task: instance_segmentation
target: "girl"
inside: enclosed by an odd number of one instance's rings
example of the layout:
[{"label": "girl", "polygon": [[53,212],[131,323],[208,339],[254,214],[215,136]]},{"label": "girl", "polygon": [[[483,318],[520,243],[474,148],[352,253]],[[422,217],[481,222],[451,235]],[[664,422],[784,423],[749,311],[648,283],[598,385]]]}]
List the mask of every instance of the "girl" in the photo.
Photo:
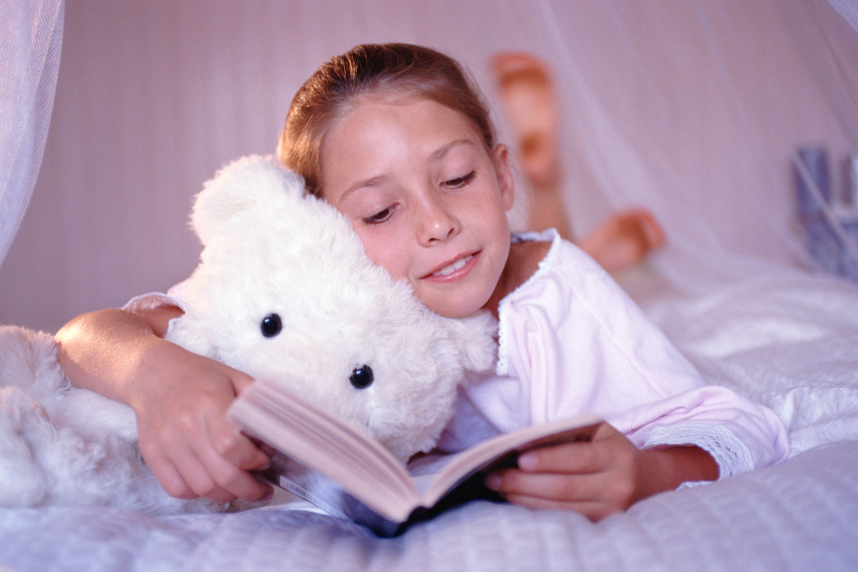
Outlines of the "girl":
[{"label": "girl", "polygon": [[[513,205],[514,191],[506,147],[496,144],[487,112],[454,61],[428,48],[398,44],[360,46],[322,66],[294,96],[278,151],[282,162],[305,177],[309,191],[334,205],[348,218],[372,260],[411,285],[421,302],[445,317],[462,317],[484,308],[500,319],[500,349],[496,372],[474,381],[460,396],[457,412],[439,445],[455,450],[500,432],[584,411],[596,412],[606,419],[592,442],[547,447],[521,456],[518,467],[490,475],[486,483],[512,501],[526,506],[571,509],[596,519],[624,509],[640,499],[688,482],[712,480],[780,461],[786,456],[785,431],[773,413],[722,388],[705,387],[697,373],[588,256],[552,232],[511,238],[505,213]],[[218,501],[262,498],[270,491],[247,472],[265,467],[269,459],[224,419],[223,412],[250,379],[240,372],[185,351],[161,339],[171,319],[181,316],[181,300],[162,296],[133,302],[123,310],[106,310],[78,317],[57,333],[61,361],[72,382],[129,404],[137,414],[142,454],[167,492],[180,497],[203,495]]]}]

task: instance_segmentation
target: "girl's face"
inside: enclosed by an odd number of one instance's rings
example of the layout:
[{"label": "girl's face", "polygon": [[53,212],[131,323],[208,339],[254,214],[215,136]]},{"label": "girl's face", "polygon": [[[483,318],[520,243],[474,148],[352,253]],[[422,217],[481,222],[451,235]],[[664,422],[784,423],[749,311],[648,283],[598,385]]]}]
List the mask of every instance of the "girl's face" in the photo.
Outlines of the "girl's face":
[{"label": "girl's face", "polygon": [[425,98],[364,96],[341,118],[332,124],[323,142],[320,155],[322,197],[342,212],[351,222],[370,258],[397,279],[408,281],[423,304],[445,317],[463,317],[485,306],[496,288],[509,255],[510,239],[506,213],[513,205],[514,189],[505,147],[499,146],[490,153],[464,114]]}]

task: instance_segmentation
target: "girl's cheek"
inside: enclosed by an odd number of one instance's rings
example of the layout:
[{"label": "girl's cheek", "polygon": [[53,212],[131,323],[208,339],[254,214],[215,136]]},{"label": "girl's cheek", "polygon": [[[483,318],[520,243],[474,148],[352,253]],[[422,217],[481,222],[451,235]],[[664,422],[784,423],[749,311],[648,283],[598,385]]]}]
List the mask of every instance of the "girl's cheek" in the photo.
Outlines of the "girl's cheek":
[{"label": "girl's cheek", "polygon": [[385,269],[396,280],[407,278],[407,266],[404,262],[404,256],[396,238],[384,236],[385,233],[378,232],[373,228],[363,228],[356,231],[369,258],[377,265]]}]

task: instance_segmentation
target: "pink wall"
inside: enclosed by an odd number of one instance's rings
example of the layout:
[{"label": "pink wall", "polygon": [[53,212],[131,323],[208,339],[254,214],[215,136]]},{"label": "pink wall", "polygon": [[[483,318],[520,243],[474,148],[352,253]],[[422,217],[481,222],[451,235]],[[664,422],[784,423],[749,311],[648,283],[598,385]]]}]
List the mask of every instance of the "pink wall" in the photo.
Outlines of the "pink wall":
[{"label": "pink wall", "polygon": [[[569,200],[577,227],[587,228],[610,207],[635,202],[652,206],[677,238],[696,232],[684,245],[710,235],[720,246],[756,256],[789,257],[781,235],[789,231],[790,195],[789,153],[799,142],[821,140],[839,156],[858,147],[858,35],[825,1],[777,0],[543,1],[396,0],[375,4],[317,1],[146,0],[68,0],[55,109],[41,173],[22,228],[0,272],[0,321],[54,331],[77,313],[122,304],[133,295],[166,288],[190,274],[200,249],[186,223],[193,196],[222,163],[243,154],[272,152],[292,94],[320,62],[360,42],[397,40],[430,44],[466,61],[492,99],[486,68],[489,54],[501,49],[527,49],[555,61],[568,108],[565,114],[571,171],[588,175],[574,178]],[[769,218],[762,233],[758,217]]]}]

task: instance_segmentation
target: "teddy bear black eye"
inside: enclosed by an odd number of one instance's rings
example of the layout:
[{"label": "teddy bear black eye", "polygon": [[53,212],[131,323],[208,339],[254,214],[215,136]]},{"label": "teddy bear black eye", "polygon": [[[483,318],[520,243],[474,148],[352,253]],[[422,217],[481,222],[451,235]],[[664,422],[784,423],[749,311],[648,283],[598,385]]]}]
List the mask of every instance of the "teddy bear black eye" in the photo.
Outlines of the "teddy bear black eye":
[{"label": "teddy bear black eye", "polygon": [[354,369],[350,377],[350,381],[353,386],[358,389],[364,389],[372,384],[374,377],[371,367],[367,365],[362,366]]},{"label": "teddy bear black eye", "polygon": [[275,312],[264,317],[260,325],[262,335],[268,338],[274,337],[280,333],[282,329],[282,322],[280,316]]}]

